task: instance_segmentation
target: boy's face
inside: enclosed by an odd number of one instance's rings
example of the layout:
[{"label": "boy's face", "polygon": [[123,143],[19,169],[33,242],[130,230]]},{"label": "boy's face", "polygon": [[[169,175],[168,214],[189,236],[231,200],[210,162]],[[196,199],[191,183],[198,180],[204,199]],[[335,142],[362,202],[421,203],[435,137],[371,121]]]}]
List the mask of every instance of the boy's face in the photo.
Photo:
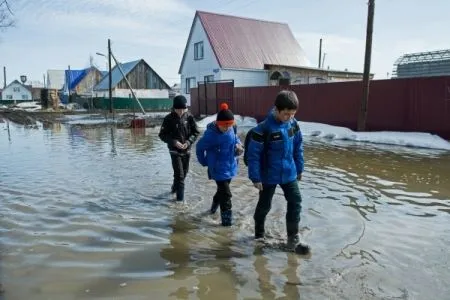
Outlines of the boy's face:
[{"label": "boy's face", "polygon": [[278,121],[282,122],[286,122],[295,117],[296,111],[295,109],[289,110],[291,109],[287,109],[281,110],[275,109],[275,116]]},{"label": "boy's face", "polygon": [[177,114],[181,117],[187,110],[188,109],[174,109]]},{"label": "boy's face", "polygon": [[228,131],[233,125],[232,124],[230,125],[218,125],[219,130],[223,133]]}]

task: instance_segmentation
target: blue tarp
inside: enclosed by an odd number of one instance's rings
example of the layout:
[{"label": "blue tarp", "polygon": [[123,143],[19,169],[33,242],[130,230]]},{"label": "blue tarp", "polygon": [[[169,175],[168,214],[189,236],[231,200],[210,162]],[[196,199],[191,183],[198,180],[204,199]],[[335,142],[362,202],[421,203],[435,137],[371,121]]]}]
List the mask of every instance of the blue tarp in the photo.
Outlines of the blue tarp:
[{"label": "blue tarp", "polygon": [[65,70],[65,85],[68,86],[69,91],[70,90],[73,90],[89,72],[90,68],[82,70]]}]

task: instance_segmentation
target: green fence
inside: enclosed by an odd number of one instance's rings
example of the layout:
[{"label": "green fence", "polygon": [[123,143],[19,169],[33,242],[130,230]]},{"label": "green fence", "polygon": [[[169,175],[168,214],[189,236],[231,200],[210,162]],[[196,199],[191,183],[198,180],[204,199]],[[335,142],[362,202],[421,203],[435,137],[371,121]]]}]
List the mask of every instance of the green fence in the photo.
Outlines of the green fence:
[{"label": "green fence", "polygon": [[[142,106],[146,110],[170,110],[172,106],[172,101],[168,98],[144,98],[139,100]],[[112,100],[114,109],[124,109],[133,110],[133,107],[136,111],[140,111],[140,106],[134,99],[130,98],[123,98],[113,97]],[[93,98],[93,105],[95,109],[104,109],[106,110],[110,108],[110,103],[109,98]]]}]

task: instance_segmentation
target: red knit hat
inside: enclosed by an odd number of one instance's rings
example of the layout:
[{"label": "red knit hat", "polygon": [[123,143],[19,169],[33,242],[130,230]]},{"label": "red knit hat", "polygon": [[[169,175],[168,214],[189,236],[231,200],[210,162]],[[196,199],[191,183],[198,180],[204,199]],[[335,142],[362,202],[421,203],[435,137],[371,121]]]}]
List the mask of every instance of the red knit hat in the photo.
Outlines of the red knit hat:
[{"label": "red knit hat", "polygon": [[227,103],[222,103],[220,106],[220,110],[217,115],[216,122],[219,125],[225,126],[234,124],[234,116],[231,110],[230,111]]}]

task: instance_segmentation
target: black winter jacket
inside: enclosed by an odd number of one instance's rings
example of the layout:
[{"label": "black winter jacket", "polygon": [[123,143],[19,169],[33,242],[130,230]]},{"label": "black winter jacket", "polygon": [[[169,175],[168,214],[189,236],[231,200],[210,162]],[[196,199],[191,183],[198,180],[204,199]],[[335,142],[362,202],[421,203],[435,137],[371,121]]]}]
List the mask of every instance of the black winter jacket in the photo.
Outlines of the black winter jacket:
[{"label": "black winter jacket", "polygon": [[[189,112],[185,112],[180,118],[176,112],[173,111],[165,117],[162,124],[159,135],[160,139],[166,143],[167,143],[169,150],[172,154],[184,154],[190,152],[191,146],[197,139],[200,133],[197,126],[193,116]],[[183,144],[187,142],[188,146],[187,149],[179,149],[175,147],[176,140]]]}]

